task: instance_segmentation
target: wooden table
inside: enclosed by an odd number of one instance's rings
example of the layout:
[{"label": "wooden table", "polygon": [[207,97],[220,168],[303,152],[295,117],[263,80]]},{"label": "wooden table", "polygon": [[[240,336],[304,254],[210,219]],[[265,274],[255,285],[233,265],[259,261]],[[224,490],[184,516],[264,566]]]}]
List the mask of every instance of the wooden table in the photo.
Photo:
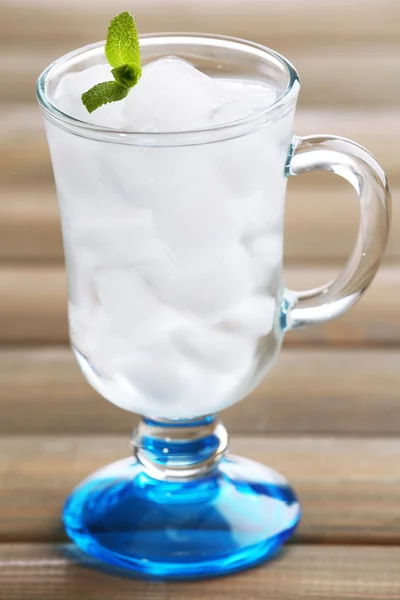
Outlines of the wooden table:
[{"label": "wooden table", "polygon": [[77,552],[66,542],[60,521],[62,502],[72,486],[94,469],[127,453],[127,435],[16,435],[2,436],[0,443],[0,598],[9,599],[122,599],[135,597],[147,599],[203,598],[206,593],[213,600],[227,597],[276,600],[309,599],[398,599],[400,595],[400,481],[399,472],[400,442],[394,439],[340,438],[333,436],[278,436],[234,435],[232,441],[232,450],[267,463],[285,473],[298,490],[305,514],[295,538],[275,560],[260,567],[229,577],[197,583],[150,583],[128,579],[100,569]]},{"label": "wooden table", "polygon": [[[270,465],[286,475],[299,493],[304,516],[294,539],[274,561],[235,576],[196,583],[146,583],[102,571],[67,543],[60,521],[62,501],[75,484],[94,469],[127,454],[130,430],[136,420],[103,400],[85,383],[67,345],[66,288],[58,213],[43,126],[34,98],[34,81],[42,68],[67,50],[103,37],[110,17],[128,6],[124,0],[90,3],[43,0],[0,0],[0,398],[0,600],[124,600],[232,599],[243,600],[400,600],[400,267],[400,175],[398,147],[400,132],[400,46],[398,32],[399,0],[247,0],[169,1],[167,13],[164,0],[135,0],[135,14],[141,31],[173,29],[213,31],[250,38],[278,49],[298,66],[303,84],[296,124],[298,134],[329,132],[350,136],[373,151],[389,174],[394,200],[393,233],[382,269],[368,294],[355,309],[334,323],[288,335],[281,356],[269,378],[246,400],[222,414],[230,433],[232,450]],[[354,193],[341,182],[314,174],[289,183],[285,248],[287,284],[301,289],[325,282],[337,273],[351,249],[359,213]]]}]

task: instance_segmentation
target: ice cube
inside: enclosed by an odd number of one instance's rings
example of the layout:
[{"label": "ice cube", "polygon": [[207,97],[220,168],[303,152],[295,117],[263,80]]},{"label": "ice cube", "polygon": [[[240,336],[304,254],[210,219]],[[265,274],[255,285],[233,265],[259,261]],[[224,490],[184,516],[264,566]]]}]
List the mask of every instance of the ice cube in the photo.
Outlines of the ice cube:
[{"label": "ice cube", "polygon": [[178,192],[196,185],[196,176],[200,177],[203,168],[196,161],[198,153],[190,147],[190,154],[194,160],[187,160],[187,147],[147,147],[124,144],[107,144],[99,148],[97,155],[97,161],[100,166],[101,174],[112,193],[118,197],[124,202],[128,202],[135,206],[155,209],[161,204],[170,204]]},{"label": "ice cube", "polygon": [[221,125],[234,122],[244,118],[252,114],[252,111],[248,108],[244,102],[240,102],[236,100],[224,100],[213,108],[210,114],[210,120],[212,125]]},{"label": "ice cube", "polygon": [[282,271],[282,260],[283,246],[282,235],[277,233],[266,233],[268,234],[257,236],[250,240],[247,246],[248,248],[253,271],[257,282],[256,289],[261,290],[267,289],[270,293],[276,293],[281,285]]},{"label": "ice cube", "polygon": [[185,187],[170,197],[161,199],[154,211],[154,219],[157,229],[179,260],[183,261],[193,256],[199,256],[206,252],[225,248],[231,244],[239,241],[243,231],[243,224],[236,210],[229,191],[221,185],[219,178],[211,165],[202,182],[198,181],[191,186]]},{"label": "ice cube", "polygon": [[[227,371],[221,370],[202,362],[194,353],[189,357],[187,351],[183,352],[173,343],[171,338],[162,343],[122,356],[112,366],[120,387],[116,392],[117,401],[109,397],[110,400],[129,410],[152,416],[170,418],[193,417],[214,412],[216,404],[220,407],[226,406],[242,397],[247,386],[247,379],[251,373],[252,364],[247,363],[239,368]],[[126,392],[124,397],[121,393],[121,388]]]},{"label": "ice cube", "polygon": [[91,311],[87,311],[87,307],[73,304],[69,302],[69,320],[71,340],[74,346],[86,359],[94,370],[100,373],[107,373],[112,367],[112,363],[122,355],[127,354],[131,349],[116,329],[101,306],[94,306]]},{"label": "ice cube", "polygon": [[196,237],[208,231],[208,243],[218,229],[218,235],[222,237],[240,236],[241,225],[232,203],[232,194],[228,185],[223,183],[210,145],[195,145],[188,147],[145,147],[115,144],[110,152],[109,145],[104,145],[98,155],[101,176],[107,183],[111,195],[118,196],[123,201],[132,205],[153,210],[158,227],[165,232],[166,239],[172,237],[175,245],[180,246],[180,238],[192,238],[193,230],[197,229]]},{"label": "ice cube", "polygon": [[[222,180],[228,187],[232,197],[242,197],[247,196],[255,191],[266,188],[269,177],[269,164],[275,166],[276,160],[269,162],[268,154],[269,148],[273,145],[269,137],[268,128],[263,128],[245,135],[216,143],[210,150],[210,156],[214,154],[213,159]],[[284,181],[283,168],[283,163],[281,180]]]},{"label": "ice cube", "polygon": [[266,335],[270,333],[274,325],[276,306],[276,299],[272,296],[257,294],[249,296],[242,302],[230,310],[218,324],[219,327],[230,331],[237,332],[250,337],[258,337]]},{"label": "ice cube", "polygon": [[144,131],[180,131],[200,128],[209,126],[209,117],[211,109],[221,100],[221,95],[212,78],[207,76],[185,61],[172,57],[158,60],[145,67],[140,81],[130,92],[128,96],[124,101],[122,113],[128,122],[127,128],[131,130]]},{"label": "ice cube", "polygon": [[220,89],[221,93],[226,100],[234,101],[244,106],[253,113],[271,105],[276,101],[279,91],[276,87],[267,84],[263,82],[249,79],[214,78],[216,86]]},{"label": "ice cube", "polygon": [[97,271],[94,275],[94,280],[99,300],[105,316],[115,334],[121,337],[132,349],[148,345],[163,338],[166,334],[179,321],[180,315],[158,299],[150,287],[134,268],[118,268],[116,269],[104,269]]},{"label": "ice cube", "polygon": [[88,348],[87,337],[88,329],[90,329],[90,325],[93,318],[93,310],[87,310],[87,306],[82,306],[70,300],[68,306],[69,327],[71,339],[73,343],[79,350],[82,354],[87,355]]},{"label": "ice cube", "polygon": [[148,415],[147,408],[151,407],[153,411],[158,409],[158,416],[168,415],[174,407],[181,407],[181,411],[197,381],[197,375],[193,365],[182,355],[177,352],[168,341],[121,356],[114,366],[118,374],[118,380],[123,388],[135,390],[144,400],[143,413]]},{"label": "ice cube", "polygon": [[177,346],[183,353],[197,364],[207,367],[214,371],[239,372],[246,372],[250,367],[255,355],[256,346],[243,336],[237,333],[221,330],[215,327],[206,325],[200,320],[196,321],[192,319],[188,324],[177,328],[174,332],[174,339]]},{"label": "ice cube", "polygon": [[66,258],[67,268],[68,290],[69,300],[89,313],[92,311],[94,306],[98,305],[98,296],[91,275],[95,265],[89,256],[83,254],[73,243],[71,239],[67,236],[72,243],[66,246]]},{"label": "ice cube", "polygon": [[[276,123],[270,122],[245,135],[214,144],[211,152],[215,153],[215,163],[218,167],[223,180],[228,185],[233,197],[245,197],[259,190],[269,191],[273,195],[276,189],[278,194],[282,195],[286,185],[284,173],[285,164],[292,136],[292,120],[286,123],[287,119]],[[237,120],[271,105],[276,99],[278,91],[260,82],[246,82],[246,80],[230,80],[216,79],[216,84],[224,95],[225,101],[219,108],[221,121],[228,118]],[[229,112],[224,117],[223,111]]]},{"label": "ice cube", "polygon": [[239,302],[248,294],[256,283],[252,262],[246,250],[238,244],[229,246],[217,252],[203,250],[188,260],[176,264],[154,263],[138,267],[156,296],[172,307],[181,312],[200,316],[212,322],[221,318],[226,311]]},{"label": "ice cube", "polygon": [[65,113],[77,119],[87,122],[103,126],[117,129],[122,128],[125,124],[125,120],[122,116],[122,106],[120,102],[116,102],[104,105],[95,110],[93,113],[89,113],[83,104],[81,98],[82,94],[95,85],[107,81],[113,81],[113,77],[111,73],[111,66],[104,64],[90,67],[82,71],[76,72],[68,73],[61,77],[55,93],[55,105]]},{"label": "ice cube", "polygon": [[159,235],[153,223],[153,215],[151,211],[143,208],[136,208],[127,204],[119,203],[113,209],[112,205],[103,213],[98,214],[94,211],[89,220],[77,220],[70,229],[77,251],[94,265],[103,268],[115,266],[133,265],[161,259],[170,251]]},{"label": "ice cube", "polygon": [[107,64],[93,65],[81,71],[67,73],[60,78],[54,96],[56,100],[64,96],[73,96],[75,100],[80,100],[81,95],[96,84],[113,79],[111,72],[111,67]]},{"label": "ice cube", "polygon": [[115,202],[119,200],[118,192],[107,178],[101,158],[105,161],[110,154],[111,144],[99,144],[99,142],[82,137],[73,135],[59,128],[47,126],[47,133],[50,146],[60,208],[62,219],[69,223],[79,220],[89,221],[100,211],[107,211],[110,215],[115,208]]},{"label": "ice cube", "polygon": [[284,198],[283,194],[275,194],[271,191],[261,188],[241,197],[237,198],[234,203],[235,208],[238,212],[238,216],[243,224],[246,237],[257,231],[280,232],[283,226],[284,212]]}]

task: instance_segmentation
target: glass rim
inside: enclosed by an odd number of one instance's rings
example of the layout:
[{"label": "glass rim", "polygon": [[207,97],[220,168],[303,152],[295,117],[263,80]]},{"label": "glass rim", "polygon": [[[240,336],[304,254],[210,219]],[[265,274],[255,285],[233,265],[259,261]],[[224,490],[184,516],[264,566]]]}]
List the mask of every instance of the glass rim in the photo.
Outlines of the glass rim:
[{"label": "glass rim", "polygon": [[281,54],[263,45],[239,38],[229,36],[191,32],[162,32],[142,34],[138,37],[146,45],[155,40],[160,44],[164,41],[173,39],[190,42],[199,41],[208,42],[212,41],[221,46],[229,45],[238,50],[242,47],[252,49],[257,52],[260,57],[264,55],[277,61],[283,66],[288,77],[288,82],[286,87],[273,103],[264,107],[250,115],[228,123],[203,128],[179,131],[145,132],[116,129],[98,125],[78,119],[64,112],[53,103],[48,96],[46,88],[46,82],[56,70],[78,56],[95,51],[104,46],[105,40],[83,46],[64,55],[54,61],[46,67],[37,79],[36,90],[36,96],[45,117],[59,127],[76,135],[115,143],[147,145],[151,146],[190,145],[240,137],[258,128],[269,121],[275,121],[285,115],[287,106],[291,108],[292,104],[297,98],[300,85],[299,76],[294,66]]}]

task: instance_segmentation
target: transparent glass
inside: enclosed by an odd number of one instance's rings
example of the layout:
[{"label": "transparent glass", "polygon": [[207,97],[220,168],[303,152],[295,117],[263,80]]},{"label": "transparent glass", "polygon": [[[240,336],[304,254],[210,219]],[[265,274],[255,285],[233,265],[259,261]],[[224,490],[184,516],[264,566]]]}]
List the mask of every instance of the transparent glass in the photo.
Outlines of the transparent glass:
[{"label": "transparent glass", "polygon": [[[159,34],[141,38],[142,62],[173,55],[185,58],[210,77],[264,82],[277,90],[275,102],[238,121],[201,130],[160,133],[107,129],[92,119],[80,122],[57,109],[55,95],[59,79],[65,74],[105,62],[103,43],[83,48],[56,61],[39,77],[37,92],[45,120],[60,208],[68,277],[70,335],[77,359],[89,383],[114,405],[146,416],[133,437],[134,458],[104,469],[79,486],[66,503],[64,519],[68,533],[83,549],[104,560],[153,576],[185,578],[219,574],[253,564],[270,555],[292,533],[301,514],[296,496],[282,476],[257,464],[227,455],[227,430],[212,415],[242,399],[264,378],[277,357],[284,333],[291,328],[323,322],[351,308],[372,281],[387,243],[390,215],[390,197],[384,173],[373,157],[356,143],[332,136],[301,138],[293,136],[293,122],[300,81],[294,68],[281,55],[259,45],[224,37],[189,34]],[[315,290],[300,293],[286,290],[282,276],[283,225],[287,176],[322,169],[341,175],[355,187],[360,199],[361,213],[359,235],[347,266],[336,280]]]}]

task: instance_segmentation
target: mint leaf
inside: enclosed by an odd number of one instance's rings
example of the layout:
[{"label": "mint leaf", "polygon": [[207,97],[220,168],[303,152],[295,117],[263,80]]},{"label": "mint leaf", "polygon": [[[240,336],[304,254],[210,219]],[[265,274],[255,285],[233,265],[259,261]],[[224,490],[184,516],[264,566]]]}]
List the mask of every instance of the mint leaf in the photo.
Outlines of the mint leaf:
[{"label": "mint leaf", "polygon": [[141,75],[141,68],[138,69],[134,66],[127,64],[122,65],[122,66],[114,68],[111,72],[114,77],[115,81],[121,85],[128,88],[133,87],[138,81]]},{"label": "mint leaf", "polygon": [[115,81],[109,81],[107,82],[99,83],[86,92],[81,97],[82,101],[89,113],[91,113],[98,108],[103,105],[111,102],[120,100],[127,96],[129,89],[121,85]]},{"label": "mint leaf", "polygon": [[123,99],[127,95],[129,90],[139,81],[142,73],[140,57],[140,49],[137,29],[134,19],[126,10],[111,21],[105,46],[105,54],[108,61],[113,68],[111,72],[115,80],[97,84],[82,95],[82,101],[89,113],[107,103]]},{"label": "mint leaf", "polygon": [[110,24],[105,48],[105,54],[110,65],[115,68],[128,64],[138,68],[140,71],[140,51],[138,34],[135,22],[132,16],[126,11],[112,19]]}]

